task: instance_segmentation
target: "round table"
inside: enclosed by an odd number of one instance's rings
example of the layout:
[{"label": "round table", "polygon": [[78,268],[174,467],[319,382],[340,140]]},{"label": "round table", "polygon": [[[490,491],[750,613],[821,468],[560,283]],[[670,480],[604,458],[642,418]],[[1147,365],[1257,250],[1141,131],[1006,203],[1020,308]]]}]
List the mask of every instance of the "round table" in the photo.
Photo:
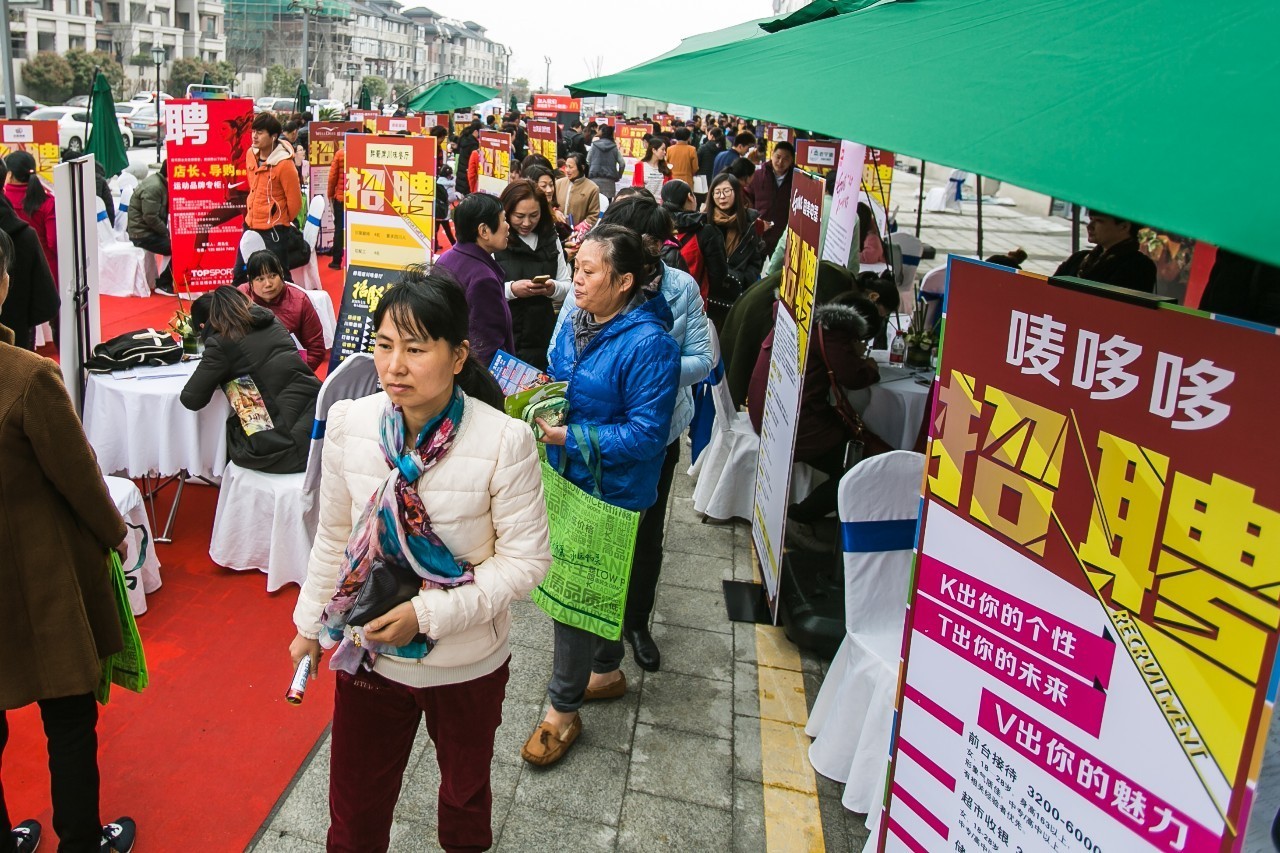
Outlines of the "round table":
[{"label": "round table", "polygon": [[849,392],[849,399],[861,415],[866,426],[896,449],[914,449],[921,424],[926,416],[930,388],[931,374],[925,372],[919,377],[916,372],[880,363],[881,381],[867,389]]},{"label": "round table", "polygon": [[201,411],[190,411],[180,403],[180,394],[199,362],[193,361],[174,365],[138,368],[106,374],[90,374],[87,384],[83,420],[87,436],[96,453],[104,474],[138,478],[157,475],[165,477],[180,474],[209,478],[220,476],[227,462],[225,424],[230,408],[224,395],[218,393]]}]

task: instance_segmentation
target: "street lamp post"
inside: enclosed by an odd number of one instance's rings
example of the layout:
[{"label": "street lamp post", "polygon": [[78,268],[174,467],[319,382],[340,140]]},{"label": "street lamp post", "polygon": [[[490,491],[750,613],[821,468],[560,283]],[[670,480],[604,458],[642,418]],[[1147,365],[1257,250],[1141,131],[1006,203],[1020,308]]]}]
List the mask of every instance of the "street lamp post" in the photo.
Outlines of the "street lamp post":
[{"label": "street lamp post", "polygon": [[502,107],[504,114],[507,109],[509,98],[509,88],[508,84],[509,78],[509,60],[512,52],[509,46],[503,45],[503,75],[502,98],[503,100]]},{"label": "street lamp post", "polygon": [[161,139],[162,131],[161,112],[162,106],[161,101],[160,78],[161,66],[165,59],[166,53],[164,47],[159,44],[154,44],[151,49],[151,54],[156,71],[155,107],[157,122],[155,147],[156,145],[156,164],[161,163]]},{"label": "street lamp post", "polygon": [[347,67],[349,78],[349,99],[352,109],[358,106],[356,98],[356,92],[354,84],[355,77],[360,67],[356,62],[350,62]]}]

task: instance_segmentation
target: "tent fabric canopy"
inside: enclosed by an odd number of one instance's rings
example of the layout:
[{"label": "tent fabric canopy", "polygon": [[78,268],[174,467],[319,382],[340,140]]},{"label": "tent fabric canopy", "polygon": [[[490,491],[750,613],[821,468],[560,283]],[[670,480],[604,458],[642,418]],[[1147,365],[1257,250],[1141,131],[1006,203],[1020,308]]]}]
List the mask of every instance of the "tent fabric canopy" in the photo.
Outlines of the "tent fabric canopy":
[{"label": "tent fabric canopy", "polygon": [[464,109],[494,98],[500,94],[499,90],[450,78],[442,81],[424,91],[407,103],[406,108],[418,112],[441,113]]},{"label": "tent fabric canopy", "polygon": [[126,149],[115,110],[113,94],[106,76],[99,71],[95,78],[91,96],[89,137],[86,144],[86,152],[94,155],[97,163],[103,167],[107,179],[121,174],[129,165]]},{"label": "tent fabric canopy", "polygon": [[1223,179],[1224,163],[1268,163],[1280,119],[1270,105],[1280,103],[1280,54],[1273,45],[1280,28],[1280,5],[1271,0],[1245,0],[1224,6],[1188,0],[915,0],[878,4],[789,28],[771,35],[676,54],[570,87],[575,91],[646,97],[773,121],[971,171],[1225,247],[1269,263],[1280,264],[1280,216],[1266,187]]}]

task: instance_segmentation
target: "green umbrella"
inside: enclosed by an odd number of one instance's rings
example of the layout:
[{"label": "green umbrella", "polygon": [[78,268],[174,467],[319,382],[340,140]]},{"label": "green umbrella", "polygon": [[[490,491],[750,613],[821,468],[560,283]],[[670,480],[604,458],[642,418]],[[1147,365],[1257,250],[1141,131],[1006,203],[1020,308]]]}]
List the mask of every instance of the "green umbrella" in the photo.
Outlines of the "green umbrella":
[{"label": "green umbrella", "polygon": [[358,109],[367,110],[371,108],[371,95],[367,87],[362,86],[359,94],[358,103]]},{"label": "green umbrella", "polygon": [[102,165],[108,178],[118,175],[128,167],[129,163],[115,108],[110,85],[103,73],[97,73],[90,99],[90,115],[91,127],[85,151],[95,155],[97,163]]},{"label": "green umbrella", "polygon": [[300,80],[295,95],[295,112],[302,113],[309,111],[310,97],[309,89],[304,79]]},{"label": "green umbrella", "polygon": [[510,113],[518,113],[518,103],[515,95],[511,94],[508,107]]},{"label": "green umbrella", "polygon": [[413,98],[407,105],[407,109],[422,113],[446,113],[471,107],[500,95],[499,90],[449,78],[429,88]]},{"label": "green umbrella", "polygon": [[622,94],[688,104],[819,132],[970,171],[1222,246],[1269,263],[1280,264],[1280,213],[1269,195],[1244,182],[1234,185],[1191,177],[1225,151],[1239,163],[1268,163],[1280,124],[1277,114],[1258,105],[1280,103],[1280,55],[1274,50],[1274,34],[1280,31],[1280,4],[1255,0],[1232,5],[1229,15],[1202,0],[1036,0],[918,0],[875,4],[828,3],[819,9],[832,17],[787,27],[776,33],[669,56],[569,87],[575,95]]}]

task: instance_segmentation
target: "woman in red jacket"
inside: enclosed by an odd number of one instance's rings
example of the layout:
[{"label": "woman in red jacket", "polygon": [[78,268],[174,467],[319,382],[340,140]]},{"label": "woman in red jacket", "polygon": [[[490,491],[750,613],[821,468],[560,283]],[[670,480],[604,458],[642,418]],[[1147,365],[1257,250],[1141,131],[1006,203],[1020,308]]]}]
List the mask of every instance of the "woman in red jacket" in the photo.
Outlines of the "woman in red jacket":
[{"label": "woman in red jacket", "polygon": [[56,287],[58,280],[58,263],[56,219],[53,196],[47,192],[36,172],[36,163],[34,157],[26,151],[14,151],[4,158],[4,193],[19,217],[36,231]]},{"label": "woman in red jacket", "polygon": [[316,310],[303,290],[284,281],[284,268],[278,257],[269,250],[259,250],[250,255],[246,265],[249,282],[240,286],[239,290],[250,298],[252,302],[270,310],[290,334],[294,336],[305,351],[304,360],[313,371],[324,361],[326,353],[322,327]]}]

